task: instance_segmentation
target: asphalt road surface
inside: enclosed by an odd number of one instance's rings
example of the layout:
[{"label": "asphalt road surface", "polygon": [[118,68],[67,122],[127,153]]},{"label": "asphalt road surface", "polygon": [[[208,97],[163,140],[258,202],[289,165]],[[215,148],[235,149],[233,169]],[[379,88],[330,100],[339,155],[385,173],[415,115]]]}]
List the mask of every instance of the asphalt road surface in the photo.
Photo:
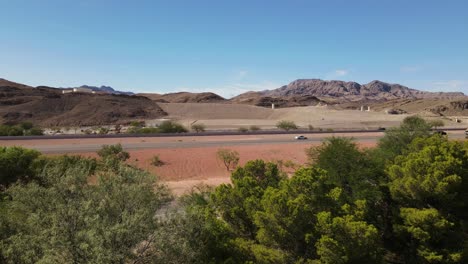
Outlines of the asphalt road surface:
[{"label": "asphalt road surface", "polygon": [[[305,140],[295,140],[295,135],[257,135],[235,136],[215,136],[193,137],[176,137],[154,138],[149,137],[141,138],[122,138],[100,139],[63,139],[31,140],[14,140],[4,141],[0,140],[0,146],[10,146],[15,145],[35,149],[47,154],[81,153],[86,152],[95,152],[101,148],[103,144],[114,144],[121,143],[125,150],[160,149],[166,149],[210,147],[224,147],[242,145],[267,145],[290,144],[317,144],[321,142],[325,139],[332,136],[346,136],[354,138],[357,143],[375,143],[383,136],[383,132],[376,132],[368,133],[364,132],[349,134],[340,133],[328,134],[302,134],[309,138]],[[465,139],[463,131],[449,131],[447,136],[451,139]]]}]

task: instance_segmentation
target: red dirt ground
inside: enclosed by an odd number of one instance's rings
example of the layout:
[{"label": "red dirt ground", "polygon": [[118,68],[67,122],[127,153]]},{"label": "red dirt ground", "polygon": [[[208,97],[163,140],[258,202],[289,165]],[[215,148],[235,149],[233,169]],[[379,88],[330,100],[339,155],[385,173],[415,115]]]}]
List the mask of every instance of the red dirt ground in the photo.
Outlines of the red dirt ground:
[{"label": "red dirt ground", "polygon": [[[169,186],[176,195],[180,195],[189,190],[194,186],[198,184],[205,184],[215,186],[224,183],[230,182],[230,174],[216,157],[217,147],[201,147],[198,148],[162,149],[129,151],[131,156],[129,163],[155,174]],[[275,145],[232,146],[226,147],[232,150],[236,150],[240,156],[240,165],[245,164],[248,160],[261,159],[267,161],[288,160],[300,165],[304,164],[307,159],[305,152],[306,148],[312,146],[312,144],[279,144]],[[158,155],[165,164],[160,167],[150,165],[151,159],[154,155]],[[91,156],[96,157],[96,153],[82,153],[79,155]],[[363,147],[371,147],[375,144],[359,144]]]}]

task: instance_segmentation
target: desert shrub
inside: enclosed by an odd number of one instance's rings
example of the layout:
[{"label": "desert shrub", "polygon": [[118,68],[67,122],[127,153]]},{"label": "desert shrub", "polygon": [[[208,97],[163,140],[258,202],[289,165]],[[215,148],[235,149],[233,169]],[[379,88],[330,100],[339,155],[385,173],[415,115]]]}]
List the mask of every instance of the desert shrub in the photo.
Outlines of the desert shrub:
[{"label": "desert shrub", "polygon": [[242,132],[243,133],[248,132],[248,128],[244,127],[239,127],[238,130],[238,132]]},{"label": "desert shrub", "polygon": [[34,177],[33,164],[38,158],[41,154],[37,151],[23,148],[19,147],[0,147],[0,185],[6,186],[19,180],[25,180],[30,179]]},{"label": "desert shrub", "polygon": [[250,131],[258,131],[262,129],[260,127],[255,125],[251,125],[249,128]]},{"label": "desert shrub", "polygon": [[135,127],[142,127],[146,126],[146,122],[144,121],[132,121],[130,124],[130,126]]},{"label": "desert shrub", "polygon": [[84,130],[81,131],[86,135],[90,135],[93,134],[93,131],[90,129],[86,129]]},{"label": "desert shrub", "polygon": [[103,160],[110,159],[112,159],[120,161],[126,161],[130,156],[128,152],[124,151],[122,146],[119,142],[119,144],[111,145],[103,145],[102,147],[97,153]]},{"label": "desert shrub", "polygon": [[24,135],[24,130],[19,126],[11,126],[8,132],[8,136],[20,136]]},{"label": "desert shrub", "polygon": [[206,128],[206,126],[204,124],[200,123],[196,124],[192,124],[191,127],[192,130],[198,133],[200,132],[204,132]]},{"label": "desert shrub", "polygon": [[240,157],[238,152],[234,150],[224,149],[219,149],[216,154],[217,158],[223,163],[226,168],[227,171],[229,171],[233,169],[238,165]]},{"label": "desert shrub", "polygon": [[34,127],[32,123],[30,122],[22,122],[20,125],[20,127],[24,130],[28,130]]},{"label": "desert shrub", "polygon": [[160,159],[159,155],[154,155],[151,159],[151,165],[156,166],[154,167],[159,167],[164,165],[166,163],[164,162]]},{"label": "desert shrub", "polygon": [[159,129],[154,127],[143,127],[145,128],[140,128],[135,131],[134,133],[143,134],[152,134],[159,133]]},{"label": "desert shrub", "polygon": [[100,134],[107,134],[109,133],[109,129],[105,127],[100,127],[97,129],[99,135]]},{"label": "desert shrub", "polygon": [[44,133],[42,129],[37,127],[34,127],[28,130],[25,130],[24,133],[25,136],[39,136],[44,134]]},{"label": "desert shrub", "polygon": [[189,131],[182,125],[176,122],[169,120],[165,120],[167,121],[163,121],[158,127],[158,131],[161,133],[184,133]]},{"label": "desert shrub", "polygon": [[435,129],[439,128],[437,127],[442,127],[446,124],[444,124],[443,120],[439,120],[441,119],[437,120],[434,120],[429,122],[429,123],[431,126],[432,127]]},{"label": "desert shrub", "polygon": [[295,130],[299,128],[298,127],[293,121],[281,120],[283,121],[279,121],[276,126],[277,126],[277,128],[287,131],[291,130]]},{"label": "desert shrub", "polygon": [[315,128],[311,125],[308,125],[308,129],[309,131],[313,131],[314,129]]},{"label": "desert shrub", "polygon": [[332,132],[335,131],[331,128],[327,128],[326,132],[327,131],[328,132]]}]

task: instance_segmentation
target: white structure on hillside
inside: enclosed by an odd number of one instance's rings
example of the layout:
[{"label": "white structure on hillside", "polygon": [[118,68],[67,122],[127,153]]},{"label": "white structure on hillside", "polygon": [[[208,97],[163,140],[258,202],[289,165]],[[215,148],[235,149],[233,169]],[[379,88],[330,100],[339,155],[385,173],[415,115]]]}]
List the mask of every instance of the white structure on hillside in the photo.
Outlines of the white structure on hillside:
[{"label": "white structure on hillside", "polygon": [[370,106],[367,106],[367,110],[364,110],[365,106],[362,105],[360,109],[360,111],[368,111],[369,113],[370,109]]},{"label": "white structure on hillside", "polygon": [[78,92],[85,93],[90,93],[95,94],[96,92],[92,90],[93,89],[78,87],[80,88],[75,88],[67,90],[62,90],[63,95],[64,94],[69,93],[74,93]]},{"label": "white structure on hillside", "polygon": [[271,108],[274,109],[275,109],[275,105],[276,104],[272,103]]}]

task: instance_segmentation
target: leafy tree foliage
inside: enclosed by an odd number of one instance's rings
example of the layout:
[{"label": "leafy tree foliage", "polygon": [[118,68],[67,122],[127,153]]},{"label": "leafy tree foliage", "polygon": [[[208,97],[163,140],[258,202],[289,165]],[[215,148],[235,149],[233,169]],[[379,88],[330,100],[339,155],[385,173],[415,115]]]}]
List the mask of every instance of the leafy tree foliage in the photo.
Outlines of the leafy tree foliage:
[{"label": "leafy tree foliage", "polygon": [[[9,226],[9,235],[0,242],[0,251],[7,263],[124,263],[142,261],[152,241],[148,239],[157,227],[155,213],[170,197],[166,188],[156,182],[154,177],[142,171],[123,165],[116,170],[107,170],[95,171],[93,163],[79,158],[60,159],[45,166],[43,171],[38,175],[40,181],[14,185],[6,191],[11,200],[6,204],[6,219],[1,219],[4,225]],[[97,184],[88,184],[91,175],[97,175]]]},{"label": "leafy tree foliage", "polygon": [[419,137],[428,137],[431,133],[431,129],[432,125],[419,116],[411,116],[405,118],[400,126],[396,128],[391,128],[385,131],[385,136],[381,138],[378,144],[378,149],[379,151],[375,154],[381,156],[381,162],[392,160],[397,156],[402,154],[408,145],[415,139]]},{"label": "leafy tree foliage", "polygon": [[0,125],[0,136],[20,136],[39,135],[43,135],[43,130],[37,127],[34,127],[32,123],[28,122],[24,122],[19,125],[13,125],[15,126],[9,125]]},{"label": "leafy tree foliage", "polygon": [[219,149],[216,154],[217,158],[221,161],[226,168],[227,172],[236,168],[239,162],[240,157],[238,152],[234,150],[224,149]]},{"label": "leafy tree foliage", "polygon": [[35,175],[34,167],[35,163],[40,155],[40,153],[34,150],[26,149],[19,147],[0,147],[0,186],[7,186],[19,180],[26,181],[34,177]]},{"label": "leafy tree foliage", "polygon": [[449,141],[444,137],[435,135],[429,138],[419,138],[409,145],[407,154],[396,157],[394,164],[388,168],[388,174],[391,180],[389,184],[391,195],[401,206],[399,214],[402,223],[396,225],[396,230],[405,240],[407,247],[406,257],[414,262],[423,263],[454,263],[466,261],[466,235],[464,228],[468,219],[468,155],[467,150],[460,142]]}]

